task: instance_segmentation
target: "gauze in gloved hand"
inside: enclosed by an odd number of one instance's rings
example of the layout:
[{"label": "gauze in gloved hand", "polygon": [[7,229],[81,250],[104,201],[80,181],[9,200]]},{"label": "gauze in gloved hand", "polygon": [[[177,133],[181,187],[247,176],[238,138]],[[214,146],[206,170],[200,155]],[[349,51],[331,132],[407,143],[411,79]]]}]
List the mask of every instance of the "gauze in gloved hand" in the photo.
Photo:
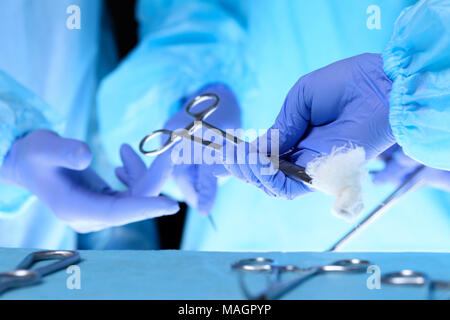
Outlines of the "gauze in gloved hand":
[{"label": "gauze in gloved hand", "polygon": [[[92,155],[87,145],[80,141],[62,138],[53,132],[45,130],[36,130],[17,140],[13,144],[0,169],[0,177],[3,182],[17,185],[26,189],[36,196],[53,211],[56,216],[79,232],[90,232],[113,226],[117,226],[164,215],[176,213],[179,209],[177,202],[163,197],[146,197],[134,196],[131,191],[118,192],[111,189],[92,169],[88,168],[91,162]],[[159,185],[160,181],[154,180],[155,185]]]},{"label": "gauze in gloved hand", "polygon": [[311,178],[311,185],[317,190],[336,197],[332,209],[332,213],[347,220],[351,220],[364,210],[362,183],[367,174],[364,168],[365,160],[365,150],[361,147],[344,146],[342,147],[333,149],[330,154],[319,156],[307,164],[306,168],[306,172]]},{"label": "gauze in gloved hand", "polygon": [[[279,153],[283,154],[293,149],[300,150],[290,154],[286,160],[306,168],[308,173],[313,177],[313,187],[336,196],[345,208],[338,208],[339,203],[335,204],[335,212],[349,220],[362,211],[360,186],[365,174],[361,170],[365,160],[373,158],[395,143],[389,123],[389,108],[388,97],[392,83],[383,70],[383,62],[381,56],[376,54],[364,54],[337,62],[302,77],[289,92],[282,108],[274,124],[260,140],[266,140],[265,149],[258,146],[258,153],[271,154],[271,144],[272,130],[276,130],[279,137]],[[268,194],[289,199],[293,199],[310,191],[303,183],[292,180],[279,170],[271,175],[263,175],[259,164],[227,165],[232,174],[265,190]]]}]

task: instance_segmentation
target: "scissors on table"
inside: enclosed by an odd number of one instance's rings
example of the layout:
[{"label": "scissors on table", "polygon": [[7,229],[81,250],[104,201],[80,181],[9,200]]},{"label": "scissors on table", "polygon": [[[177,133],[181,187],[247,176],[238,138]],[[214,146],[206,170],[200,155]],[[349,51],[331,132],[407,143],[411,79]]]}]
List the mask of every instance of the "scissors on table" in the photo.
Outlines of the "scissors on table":
[{"label": "scissors on table", "polygon": [[450,281],[432,280],[424,273],[417,271],[405,269],[400,271],[396,272],[389,273],[382,276],[381,281],[382,283],[390,285],[409,286],[426,286],[427,288],[428,299],[432,301],[434,290],[450,290]]},{"label": "scissors on table", "polygon": [[[79,253],[75,251],[59,250],[53,251],[42,251],[34,252],[28,255],[17,265],[16,269],[8,272],[0,273],[0,295],[4,292],[10,289],[15,288],[33,285],[42,281],[43,277],[78,263],[81,259]],[[30,269],[35,263],[46,260],[56,260],[56,261],[34,269]]]},{"label": "scissors on table", "polygon": [[[232,264],[232,269],[238,271],[240,275],[240,282],[242,290],[248,299],[253,300],[259,300],[278,299],[299,286],[305,281],[323,273],[330,272],[357,273],[365,273],[370,262],[366,260],[355,259],[339,260],[331,264],[305,268],[301,268],[294,265],[277,265],[274,260],[267,258],[259,257],[240,260]],[[243,272],[264,273],[270,274],[269,285],[259,293],[255,295],[250,294],[245,285],[243,278]],[[283,273],[298,273],[298,276],[283,282],[281,280]]]},{"label": "scissors on table", "polygon": [[[219,107],[220,98],[215,94],[203,94],[195,97],[186,107],[186,113],[195,120],[186,126],[183,130],[178,130],[174,131],[163,129],[157,130],[144,137],[141,141],[139,146],[140,152],[147,156],[156,156],[168,150],[183,139],[187,139],[203,145],[216,151],[221,152],[223,148],[223,144],[218,144],[211,141],[205,140],[194,135],[197,130],[203,127],[219,133],[228,142],[236,145],[246,142],[204,121]],[[311,184],[311,177],[308,176],[304,167],[300,167],[285,160],[271,157],[271,161],[277,164],[279,169],[292,179],[308,184]],[[158,138],[163,135],[168,135],[167,140],[158,148],[151,150],[146,150],[145,145],[151,140]],[[206,108],[197,111],[193,111],[198,105],[210,101]],[[215,225],[210,214],[209,218],[213,226]]]}]

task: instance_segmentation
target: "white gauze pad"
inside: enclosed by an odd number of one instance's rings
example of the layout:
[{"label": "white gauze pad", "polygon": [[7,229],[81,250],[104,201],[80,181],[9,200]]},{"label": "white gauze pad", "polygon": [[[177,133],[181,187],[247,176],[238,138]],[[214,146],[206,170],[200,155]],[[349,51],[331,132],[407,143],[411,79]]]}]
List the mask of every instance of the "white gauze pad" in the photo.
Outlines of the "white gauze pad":
[{"label": "white gauze pad", "polygon": [[306,165],[306,172],[312,179],[311,183],[312,187],[329,195],[336,197],[332,209],[332,213],[341,218],[351,221],[361,213],[364,208],[362,196],[362,183],[368,173],[364,167],[365,161],[365,152],[362,147],[348,146],[343,147],[334,148],[330,155],[321,155]]}]

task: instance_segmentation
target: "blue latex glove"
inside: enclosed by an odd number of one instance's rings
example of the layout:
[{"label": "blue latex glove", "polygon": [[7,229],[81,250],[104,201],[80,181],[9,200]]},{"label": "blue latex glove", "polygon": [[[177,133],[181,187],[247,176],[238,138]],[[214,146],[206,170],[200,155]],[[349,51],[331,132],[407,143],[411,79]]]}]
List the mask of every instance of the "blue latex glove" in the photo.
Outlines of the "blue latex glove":
[{"label": "blue latex glove", "polygon": [[[383,62],[381,56],[377,54],[364,54],[339,61],[304,76],[295,84],[288,94],[280,113],[271,129],[278,129],[280,154],[285,153],[294,148],[300,150],[290,156],[287,160],[304,167],[317,156],[323,154],[330,154],[334,148],[351,144],[365,149],[367,159],[373,158],[391,146],[395,142],[389,123],[389,106],[388,99],[392,83],[383,70]],[[270,195],[291,199],[295,198],[310,191],[305,185],[289,178],[280,171],[270,175],[261,174],[262,164],[227,165],[226,168],[237,177],[260,188]],[[258,147],[255,140],[248,152],[256,152],[266,154],[272,153],[269,147],[265,151]],[[267,146],[270,146],[271,135],[269,130],[267,135],[259,139],[268,139]]]},{"label": "blue latex glove", "polygon": [[[0,169],[0,177],[3,182],[15,184],[26,189],[36,196],[53,211],[55,215],[79,232],[91,232],[112,226],[116,226],[169,214],[175,213],[179,210],[178,203],[163,197],[144,197],[134,196],[132,191],[118,192],[111,189],[93,170],[89,168],[92,156],[90,151],[85,143],[75,140],[62,138],[53,132],[45,130],[38,130],[30,133],[14,142]],[[154,184],[159,186],[160,182],[155,177]]]},{"label": "blue latex glove", "polygon": [[[405,155],[401,147],[396,144],[381,154],[379,158],[385,162],[385,166],[381,171],[371,172],[372,174],[373,182],[377,184],[391,183],[398,185],[402,183],[421,163],[420,163]],[[450,171],[441,170],[429,167],[426,167],[420,174],[425,186],[431,187],[450,192]]]},{"label": "blue latex glove", "polygon": [[170,159],[170,152],[166,152],[162,154],[154,160],[149,168],[147,170],[145,163],[137,153],[133,150],[131,146],[127,144],[122,144],[120,151],[120,155],[123,166],[116,168],[115,172],[118,179],[129,188],[129,192],[134,196],[138,196],[151,197],[158,196],[166,180],[172,175],[174,167]]},{"label": "blue latex glove", "polygon": [[[203,215],[208,215],[212,209],[217,191],[217,177],[226,172],[222,165],[206,164],[200,160],[200,164],[175,164],[172,173],[172,177],[184,195],[184,199],[188,205],[195,208]],[[238,103],[234,95],[228,87],[220,84],[216,84],[205,87],[194,95],[186,99],[181,110],[168,121],[165,126],[166,129],[175,130],[183,128],[194,120],[185,111],[186,106],[192,98],[200,94],[213,93],[219,96],[220,100],[219,106],[213,114],[208,117],[206,121],[214,126],[223,130],[240,128],[241,125],[240,110]],[[165,153],[157,157],[167,159],[171,159]],[[201,136],[203,134],[200,130],[196,134]],[[179,143],[192,143],[185,140]],[[165,152],[170,155],[171,149]]]}]

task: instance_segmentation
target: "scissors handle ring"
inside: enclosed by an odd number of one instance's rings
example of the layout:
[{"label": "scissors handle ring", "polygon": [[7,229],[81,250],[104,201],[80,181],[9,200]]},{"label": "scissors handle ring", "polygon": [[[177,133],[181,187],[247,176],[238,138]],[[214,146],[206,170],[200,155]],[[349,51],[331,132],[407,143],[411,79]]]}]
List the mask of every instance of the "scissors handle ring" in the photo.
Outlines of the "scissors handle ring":
[{"label": "scissors handle ring", "polygon": [[324,271],[331,272],[363,272],[367,270],[367,268],[370,264],[370,262],[366,260],[356,259],[346,259],[344,260],[339,260],[335,262],[330,265],[322,266],[320,269]]},{"label": "scissors handle ring", "polygon": [[[186,113],[192,117],[200,121],[205,119],[211,115],[217,108],[220,101],[220,99],[216,94],[208,93],[209,94],[204,94],[197,96],[193,99],[189,103],[186,108]],[[214,100],[214,101],[207,109],[197,112],[192,112],[191,110],[196,106],[203,102],[207,101],[209,100]]]},{"label": "scissors handle ring", "polygon": [[32,270],[18,269],[20,270],[15,270],[7,272],[0,273],[0,295],[5,291],[9,289],[14,288],[26,286],[33,285],[42,281],[42,275]]},{"label": "scissors handle ring", "polygon": [[47,251],[40,251],[33,253],[34,261],[39,261],[57,259],[62,259],[72,257],[78,255],[78,252],[70,250],[49,250]]},{"label": "scissors handle ring", "polygon": [[[16,270],[11,271],[0,274],[0,294],[11,288],[26,286],[35,284],[41,281],[42,277],[67,267],[73,264],[77,264],[81,259],[79,253],[75,251],[65,250],[56,250],[54,251],[42,251],[34,252],[26,256],[16,268]],[[46,260],[57,260],[56,262],[39,267],[34,269],[30,269],[34,264]]]},{"label": "scissors handle ring", "polygon": [[34,272],[42,276],[52,273],[73,264],[80,262],[80,257],[79,253],[75,251],[65,250],[55,250],[53,251],[40,251],[32,253],[25,257],[22,261],[16,268],[18,270],[27,270],[31,268],[34,264],[41,261],[50,260],[57,260],[56,262],[43,266],[36,268]]},{"label": "scissors handle ring", "polygon": [[274,260],[268,258],[259,257],[255,258],[243,259],[232,264],[232,269],[237,270],[244,271],[263,272],[267,271],[271,271],[273,268],[272,264],[274,263]]},{"label": "scissors handle ring", "polygon": [[411,270],[402,270],[398,272],[388,273],[382,277],[381,282],[386,284],[403,285],[414,285],[419,286],[427,284],[427,279],[426,275],[420,272],[415,271]]},{"label": "scissors handle ring", "polygon": [[17,269],[19,270],[7,271],[9,272],[0,273],[0,279],[21,279],[21,281],[33,281],[38,278],[40,278],[40,274],[39,276],[35,271],[31,270],[23,269]]},{"label": "scissors handle ring", "polygon": [[[144,137],[141,141],[139,147],[141,153],[147,156],[156,156],[162,153],[163,153],[171,147],[175,142],[175,140],[172,140],[172,131],[164,129],[160,129],[162,130],[157,130]],[[156,149],[150,150],[145,150],[144,147],[147,142],[153,139],[158,137],[163,134],[167,134],[168,138],[164,144],[160,147]]]},{"label": "scissors handle ring", "polygon": [[240,260],[232,264],[232,269],[243,271],[258,272],[271,272],[276,270],[280,272],[296,272],[301,270],[297,266],[291,265],[275,265],[273,259],[267,258],[259,257],[257,258],[252,258]]}]

